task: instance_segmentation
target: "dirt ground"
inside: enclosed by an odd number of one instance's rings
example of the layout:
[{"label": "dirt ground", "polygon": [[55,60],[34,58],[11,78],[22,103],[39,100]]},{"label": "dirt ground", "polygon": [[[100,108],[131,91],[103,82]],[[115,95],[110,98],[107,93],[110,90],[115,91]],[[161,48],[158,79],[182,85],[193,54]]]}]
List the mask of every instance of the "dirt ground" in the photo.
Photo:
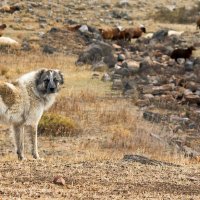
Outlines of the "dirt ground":
[{"label": "dirt ground", "polygon": [[[5,150],[1,157],[0,170],[0,195],[1,199],[86,199],[151,199],[183,199],[185,200],[200,199],[200,176],[199,165],[195,164],[194,165],[166,166],[167,165],[160,166],[146,165],[124,160],[119,155],[115,156],[115,152],[109,152],[113,155],[112,158],[106,158],[105,152],[102,152],[101,157],[98,148],[96,151],[88,149],[80,149],[80,140],[82,143],[84,139],[75,137],[71,138],[57,138],[52,140],[48,137],[39,137],[40,150],[43,160],[35,161],[28,156],[27,160],[22,162],[18,161],[12,150],[12,146],[6,132],[0,136],[4,141],[4,146],[1,145],[1,152]],[[63,186],[55,185],[53,182],[54,176],[61,175],[67,183]]]}]

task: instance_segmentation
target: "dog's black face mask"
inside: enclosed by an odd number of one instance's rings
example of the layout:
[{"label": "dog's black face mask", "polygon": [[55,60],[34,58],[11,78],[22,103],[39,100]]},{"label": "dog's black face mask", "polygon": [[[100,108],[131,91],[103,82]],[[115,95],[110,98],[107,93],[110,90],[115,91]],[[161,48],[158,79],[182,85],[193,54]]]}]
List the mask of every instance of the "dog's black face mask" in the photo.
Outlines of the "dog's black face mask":
[{"label": "dog's black face mask", "polygon": [[59,85],[62,85],[64,82],[63,76],[59,70],[44,70],[46,69],[42,70],[38,73],[38,78],[36,80],[36,86],[39,92],[43,94],[49,94],[58,92],[59,88]]}]

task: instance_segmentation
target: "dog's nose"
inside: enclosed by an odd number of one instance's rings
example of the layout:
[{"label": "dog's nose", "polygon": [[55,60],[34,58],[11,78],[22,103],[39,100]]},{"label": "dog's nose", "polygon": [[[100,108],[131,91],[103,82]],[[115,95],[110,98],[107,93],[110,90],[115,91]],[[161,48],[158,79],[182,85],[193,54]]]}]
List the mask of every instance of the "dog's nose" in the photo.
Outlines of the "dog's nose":
[{"label": "dog's nose", "polygon": [[55,92],[55,88],[54,87],[50,87],[52,88],[49,88],[50,92]]}]

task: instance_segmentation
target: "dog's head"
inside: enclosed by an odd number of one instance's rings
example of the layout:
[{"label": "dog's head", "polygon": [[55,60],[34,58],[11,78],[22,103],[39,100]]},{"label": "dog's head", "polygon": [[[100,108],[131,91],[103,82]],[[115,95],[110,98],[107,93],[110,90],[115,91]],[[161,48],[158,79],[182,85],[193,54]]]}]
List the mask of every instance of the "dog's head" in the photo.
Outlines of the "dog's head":
[{"label": "dog's head", "polygon": [[59,85],[62,85],[64,83],[64,79],[62,73],[58,70],[44,69],[40,69],[42,70],[39,70],[36,76],[36,87],[39,93],[40,93],[44,94],[42,95],[49,94],[55,93],[59,91]]}]

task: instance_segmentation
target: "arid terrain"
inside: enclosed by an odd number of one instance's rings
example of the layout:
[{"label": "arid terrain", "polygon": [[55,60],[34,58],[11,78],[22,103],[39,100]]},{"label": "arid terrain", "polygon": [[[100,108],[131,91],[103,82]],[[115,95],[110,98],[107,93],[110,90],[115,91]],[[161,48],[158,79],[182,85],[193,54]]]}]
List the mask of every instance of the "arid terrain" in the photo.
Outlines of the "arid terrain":
[{"label": "arid terrain", "polygon": [[[196,49],[191,60],[198,59],[200,46],[199,39],[200,34],[196,27],[196,19],[191,23],[174,23],[156,20],[154,14],[162,8],[178,9],[184,6],[188,9],[196,7],[196,2],[184,0],[179,1],[165,0],[142,1],[88,0],[84,1],[52,0],[28,1],[7,0],[0,2],[0,7],[6,5],[19,5],[20,9],[12,14],[0,11],[0,24],[6,23],[7,27],[2,34],[17,41],[18,45],[0,45],[0,81],[12,81],[27,72],[41,68],[58,68],[64,73],[65,82],[53,107],[46,113],[64,117],[68,126],[61,129],[52,127],[42,119],[45,128],[40,129],[38,137],[40,160],[35,160],[31,158],[28,138],[26,138],[25,153],[27,160],[23,161],[18,161],[9,128],[3,124],[0,125],[0,199],[67,199],[71,200],[82,199],[88,200],[97,199],[123,199],[194,200],[200,199],[200,144],[198,115],[199,109],[199,91],[198,70],[183,72],[183,65],[176,63],[163,53],[162,43],[150,42],[146,45],[145,35],[164,29],[184,32],[180,38],[165,39],[170,50],[178,45],[193,44]],[[88,25],[97,29],[117,26],[128,27],[144,24],[147,30],[140,40],[131,40],[127,45],[117,41],[105,41],[113,48],[114,56],[125,53],[118,49],[133,48],[131,61],[142,63],[144,54],[157,59],[158,66],[153,74],[131,75],[138,87],[130,96],[132,89],[127,91],[119,86],[117,81],[102,81],[101,79],[107,72],[112,74],[112,69],[103,66],[101,70],[93,71],[90,64],[76,65],[76,62],[83,50],[91,44],[91,35],[81,34],[77,31],[68,31],[75,24]],[[179,96],[171,103],[160,100],[154,101],[143,99],[140,89],[148,91],[155,91],[152,89],[140,82],[140,77],[152,79],[159,87],[159,94],[153,94],[152,98],[168,97],[172,92],[175,97],[177,91],[189,89],[191,84],[195,89],[195,98],[192,103],[184,96]],[[65,184],[61,185],[55,184],[53,180],[57,176],[64,178]],[[157,76],[161,75],[161,83],[167,85],[167,93],[156,81]],[[155,117],[145,117],[144,113],[158,113]],[[181,86],[175,83],[182,78],[186,81]],[[116,16],[117,11],[122,12],[122,17]],[[187,117],[188,123],[181,124]],[[169,83],[165,79],[175,81]],[[58,128],[61,121],[57,120]],[[191,75],[196,73],[197,78]],[[191,82],[188,77],[193,77]]]}]

